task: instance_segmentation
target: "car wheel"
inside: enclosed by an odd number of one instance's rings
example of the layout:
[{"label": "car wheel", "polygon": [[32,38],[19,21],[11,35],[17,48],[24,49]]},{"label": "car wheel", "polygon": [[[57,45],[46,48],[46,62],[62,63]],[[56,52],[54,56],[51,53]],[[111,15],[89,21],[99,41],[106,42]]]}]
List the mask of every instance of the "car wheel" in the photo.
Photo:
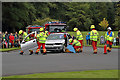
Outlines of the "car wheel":
[{"label": "car wheel", "polygon": [[65,46],[64,44],[62,51],[64,54],[65,50]]}]

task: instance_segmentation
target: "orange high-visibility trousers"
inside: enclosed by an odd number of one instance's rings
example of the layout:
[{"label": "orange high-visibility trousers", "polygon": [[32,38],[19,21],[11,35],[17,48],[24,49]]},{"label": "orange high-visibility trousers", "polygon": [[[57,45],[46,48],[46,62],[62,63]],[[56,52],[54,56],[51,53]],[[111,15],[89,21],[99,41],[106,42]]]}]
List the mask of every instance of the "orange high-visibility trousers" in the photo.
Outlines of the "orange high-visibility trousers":
[{"label": "orange high-visibility trousers", "polygon": [[78,40],[81,44],[81,50],[83,50],[83,40]]},{"label": "orange high-visibility trousers", "polygon": [[75,51],[79,52],[81,50],[81,46],[74,46]]},{"label": "orange high-visibility trousers", "polygon": [[41,43],[37,42],[38,46],[37,50],[35,51],[38,52],[39,52],[42,45],[43,50],[43,53],[46,53],[45,43]]},{"label": "orange high-visibility trousers", "polygon": [[97,52],[97,41],[92,41],[92,46],[95,53]]},{"label": "orange high-visibility trousers", "polygon": [[107,50],[111,51],[112,49],[112,45],[113,43],[109,41],[105,42],[107,43]]}]

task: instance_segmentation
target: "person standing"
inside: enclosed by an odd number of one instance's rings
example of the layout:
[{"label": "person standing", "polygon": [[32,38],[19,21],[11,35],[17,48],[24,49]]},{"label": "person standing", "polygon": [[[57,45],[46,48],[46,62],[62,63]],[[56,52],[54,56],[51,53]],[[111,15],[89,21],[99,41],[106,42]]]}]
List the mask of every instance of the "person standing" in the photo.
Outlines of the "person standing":
[{"label": "person standing", "polygon": [[14,47],[14,37],[12,33],[11,33],[9,37],[9,41],[11,44],[11,48]]},{"label": "person standing", "polygon": [[114,31],[113,33],[111,27],[106,28],[108,29],[108,30],[105,35],[105,39],[107,44],[107,52],[111,52],[112,48],[113,41],[114,37]]},{"label": "person standing", "polygon": [[7,46],[9,49],[9,35],[7,31],[5,33],[5,41],[7,42]]},{"label": "person standing", "polygon": [[120,46],[120,29],[118,33],[119,42],[118,42]]},{"label": "person standing", "polygon": [[74,28],[73,30],[75,31],[77,36],[76,35],[76,39],[81,43],[81,48],[80,52],[84,51],[83,50],[83,38],[82,33],[77,29],[79,28]]},{"label": "person standing", "polygon": [[[25,38],[27,35],[27,33],[22,30],[20,30],[19,33],[20,36],[21,34],[21,38],[24,39],[25,39]],[[29,41],[30,39],[28,36],[25,41]],[[33,52],[32,50],[28,50],[30,51],[30,55],[34,53]],[[21,50],[20,54],[23,55],[24,52]]]},{"label": "person standing", "polygon": [[96,30],[94,25],[91,25],[92,32],[91,30],[90,35],[90,40],[92,41],[92,45],[94,53],[92,54],[97,54],[97,42],[99,39],[99,34],[97,30]]},{"label": "person standing", "polygon": [[0,48],[2,48],[2,32],[0,30]]},{"label": "person standing", "polygon": [[35,54],[38,54],[40,50],[40,49],[42,45],[43,51],[43,55],[47,54],[46,53],[46,48],[45,47],[46,37],[44,31],[43,33],[44,29],[45,28],[40,28],[40,32],[41,33],[37,34],[37,41],[38,47]]},{"label": "person standing", "polygon": [[89,43],[89,34],[87,33],[86,38],[87,46]]}]

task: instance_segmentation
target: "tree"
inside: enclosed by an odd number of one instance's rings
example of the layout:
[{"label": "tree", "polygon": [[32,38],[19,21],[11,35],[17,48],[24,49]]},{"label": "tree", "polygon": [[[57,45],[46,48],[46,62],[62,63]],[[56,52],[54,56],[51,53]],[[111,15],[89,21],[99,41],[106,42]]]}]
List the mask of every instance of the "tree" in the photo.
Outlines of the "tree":
[{"label": "tree", "polygon": [[44,26],[45,23],[51,21],[58,21],[58,20],[47,18],[43,18],[45,19],[37,19],[34,21],[33,21],[32,25],[40,25]]},{"label": "tree", "polygon": [[14,32],[19,30],[20,29],[25,29],[26,26],[32,23],[32,21],[36,18],[35,13],[36,11],[33,5],[34,4],[28,3],[23,3],[19,2],[21,3],[12,2],[10,3],[3,3],[3,8],[2,6],[3,14],[3,21],[2,19],[3,23],[3,28],[4,26],[3,31],[5,31]]},{"label": "tree", "polygon": [[102,21],[98,24],[105,30],[108,26],[109,25],[107,20],[104,18],[103,17],[103,21]]},{"label": "tree", "polygon": [[115,29],[118,30],[120,29],[120,22],[119,24],[120,20],[120,3],[119,1],[116,5],[116,12],[115,17],[115,21],[114,26],[115,24]]}]

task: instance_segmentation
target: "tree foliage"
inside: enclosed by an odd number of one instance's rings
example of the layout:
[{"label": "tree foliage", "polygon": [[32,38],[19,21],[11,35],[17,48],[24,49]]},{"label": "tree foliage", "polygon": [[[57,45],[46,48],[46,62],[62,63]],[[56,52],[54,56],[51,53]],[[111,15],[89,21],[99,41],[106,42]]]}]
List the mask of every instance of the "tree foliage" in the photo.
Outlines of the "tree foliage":
[{"label": "tree foliage", "polygon": [[105,19],[107,18],[103,18],[103,21],[102,21],[98,24],[105,30],[108,26],[109,25],[107,20]]},{"label": "tree foliage", "polygon": [[26,26],[35,24],[44,25],[42,24],[46,21],[57,20],[66,22],[69,27],[69,30],[73,30],[74,27],[78,27],[80,30],[84,30],[88,31],[91,24],[93,24],[95,25],[97,30],[101,30],[103,29],[99,27],[99,23],[101,22],[103,18],[106,18],[108,21],[111,27],[117,27],[114,29],[118,30],[120,27],[119,23],[120,21],[120,6],[119,8],[120,3],[106,2],[98,2],[100,3],[94,2],[88,2],[84,3],[78,2],[17,2],[12,2],[8,3],[6,2],[2,4],[3,16],[2,14],[3,20],[2,18],[3,24],[3,31],[7,31],[6,30],[11,32],[12,31],[14,32],[19,30],[20,29],[25,29]]}]

